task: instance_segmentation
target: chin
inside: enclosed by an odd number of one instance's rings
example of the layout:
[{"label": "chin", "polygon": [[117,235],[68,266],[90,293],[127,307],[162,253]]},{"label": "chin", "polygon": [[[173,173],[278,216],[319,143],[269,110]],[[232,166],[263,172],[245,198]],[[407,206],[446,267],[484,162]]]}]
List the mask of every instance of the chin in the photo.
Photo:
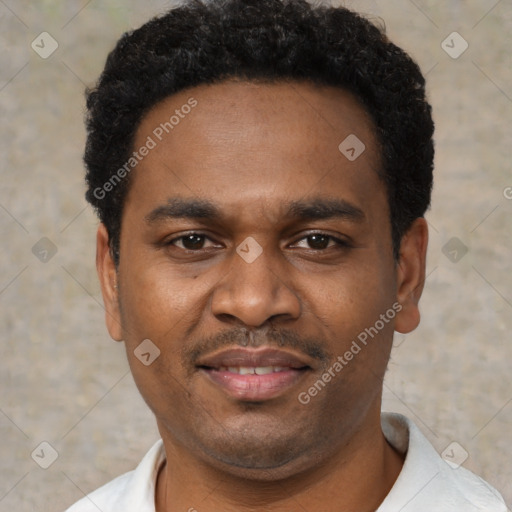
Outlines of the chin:
[{"label": "chin", "polygon": [[286,436],[283,432],[277,437],[276,430],[272,433],[263,432],[259,433],[253,432],[233,433],[227,436],[224,432],[222,438],[217,439],[209,438],[201,447],[199,456],[209,464],[220,470],[237,477],[261,482],[283,480],[315,466],[319,461],[318,443],[312,443],[303,437],[295,435]]},{"label": "chin", "polygon": [[224,453],[215,455],[209,454],[209,463],[218,470],[238,478],[255,482],[273,482],[285,480],[307,470],[314,465],[303,460],[299,460],[295,457],[291,459],[289,457],[281,462],[260,460],[256,461],[250,461],[240,458],[226,457]]}]

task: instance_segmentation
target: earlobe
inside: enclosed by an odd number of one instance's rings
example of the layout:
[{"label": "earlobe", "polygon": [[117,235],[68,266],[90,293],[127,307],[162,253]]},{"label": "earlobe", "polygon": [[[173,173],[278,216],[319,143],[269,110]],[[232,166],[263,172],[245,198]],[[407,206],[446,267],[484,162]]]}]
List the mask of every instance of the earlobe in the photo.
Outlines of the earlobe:
[{"label": "earlobe", "polygon": [[108,233],[104,224],[100,224],[97,233],[96,264],[98,275],[100,282],[105,309],[105,315],[106,325],[110,335],[114,340],[119,341],[123,339],[122,334],[118,295],[117,270],[111,254]]},{"label": "earlobe", "polygon": [[418,304],[424,287],[426,263],[426,253],[428,242],[428,226],[424,218],[418,218],[413,223],[401,241],[399,261],[397,264],[397,300],[401,304],[402,308],[396,318],[395,326],[395,330],[404,334],[411,332],[417,327],[420,321],[420,314]]}]

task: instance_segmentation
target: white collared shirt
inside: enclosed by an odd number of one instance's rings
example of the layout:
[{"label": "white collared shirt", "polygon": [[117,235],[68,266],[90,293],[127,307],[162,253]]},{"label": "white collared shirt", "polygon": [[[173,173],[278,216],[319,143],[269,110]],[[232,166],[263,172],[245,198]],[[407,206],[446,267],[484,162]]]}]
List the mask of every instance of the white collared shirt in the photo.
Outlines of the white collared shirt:
[{"label": "white collared shirt", "polygon": [[[463,467],[454,468],[444,461],[426,438],[411,420],[401,415],[392,413],[382,413],[381,420],[383,432],[389,443],[402,454],[407,453],[403,467],[395,483],[376,512],[507,512],[507,508],[500,494],[487,483]],[[146,512],[155,512],[155,487],[158,471],[165,459],[165,454],[162,440],[158,440],[148,452],[135,470],[118,477],[85,497],[65,512]]]}]

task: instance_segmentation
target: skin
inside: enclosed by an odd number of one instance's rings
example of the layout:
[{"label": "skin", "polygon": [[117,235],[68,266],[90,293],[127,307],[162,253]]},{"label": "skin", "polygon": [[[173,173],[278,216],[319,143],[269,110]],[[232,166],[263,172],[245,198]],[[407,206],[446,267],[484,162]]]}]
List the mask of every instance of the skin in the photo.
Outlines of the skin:
[{"label": "skin", "polygon": [[[389,210],[384,183],[377,174],[380,163],[372,122],[354,97],[341,89],[294,82],[271,84],[232,81],[196,87],[169,97],[149,111],[138,128],[134,148],[142,146],[158,125],[193,97],[199,103],[135,168],[123,211],[119,268],[113,263],[104,226],[100,225],[97,238],[97,264],[106,310],[106,322],[112,339],[124,340],[133,376],[140,392],[155,415],[169,463],[158,473],[156,510],[241,511],[374,511],[384,499],[400,472],[404,460],[384,439],[380,425],[382,385],[392,345],[393,330],[408,334],[419,324],[418,305],[424,282],[427,227],[424,218],[417,219],[402,240],[398,262],[393,259]],[[196,368],[197,357],[220,347],[244,346],[282,347],[306,358],[311,367],[296,385],[268,401],[249,402],[230,397]],[[397,301],[403,309],[306,405],[299,402],[297,394],[311,387],[364,329],[370,327]],[[287,217],[286,203],[314,199],[342,199],[362,212],[361,217],[346,216],[322,219]],[[219,220],[164,217],[148,222],[149,215],[175,197],[205,199],[215,203],[222,216]],[[352,133],[365,143],[366,150],[352,163],[338,149],[339,143]],[[143,339],[150,339],[162,353],[150,366],[143,365],[133,353]],[[235,250],[249,236],[258,242],[264,252],[249,264]],[[315,232],[340,239],[344,246],[329,238],[310,238]],[[187,241],[181,237],[192,231],[204,236]]]}]

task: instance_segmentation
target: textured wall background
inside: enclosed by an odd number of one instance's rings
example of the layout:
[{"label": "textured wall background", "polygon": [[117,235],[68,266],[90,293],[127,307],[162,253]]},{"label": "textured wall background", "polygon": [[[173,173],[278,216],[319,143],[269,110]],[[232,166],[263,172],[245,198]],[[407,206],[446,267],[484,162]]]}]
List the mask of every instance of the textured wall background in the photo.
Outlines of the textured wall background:
[{"label": "textured wall background", "polygon": [[[104,326],[102,303],[94,266],[96,218],[83,199],[83,89],[98,78],[108,51],[124,31],[137,26],[170,4],[164,1],[78,0],[0,0],[0,237],[1,385],[0,404],[0,511],[59,511],[113,477],[132,468],[158,436],[152,416],[134,388],[122,345],[111,342]],[[437,126],[436,184],[429,219],[431,233],[422,325],[408,337],[398,335],[385,386],[384,408],[411,416],[440,452],[455,441],[455,456],[469,455],[463,464],[495,485],[512,505],[512,393],[510,332],[512,328],[512,183],[510,141],[512,113],[512,69],[511,64],[512,0],[391,0],[385,1],[346,1],[347,5],[384,20],[391,38],[410,52],[426,73]],[[59,456],[47,470],[38,466],[52,462],[52,449],[39,443],[48,441]]]}]

